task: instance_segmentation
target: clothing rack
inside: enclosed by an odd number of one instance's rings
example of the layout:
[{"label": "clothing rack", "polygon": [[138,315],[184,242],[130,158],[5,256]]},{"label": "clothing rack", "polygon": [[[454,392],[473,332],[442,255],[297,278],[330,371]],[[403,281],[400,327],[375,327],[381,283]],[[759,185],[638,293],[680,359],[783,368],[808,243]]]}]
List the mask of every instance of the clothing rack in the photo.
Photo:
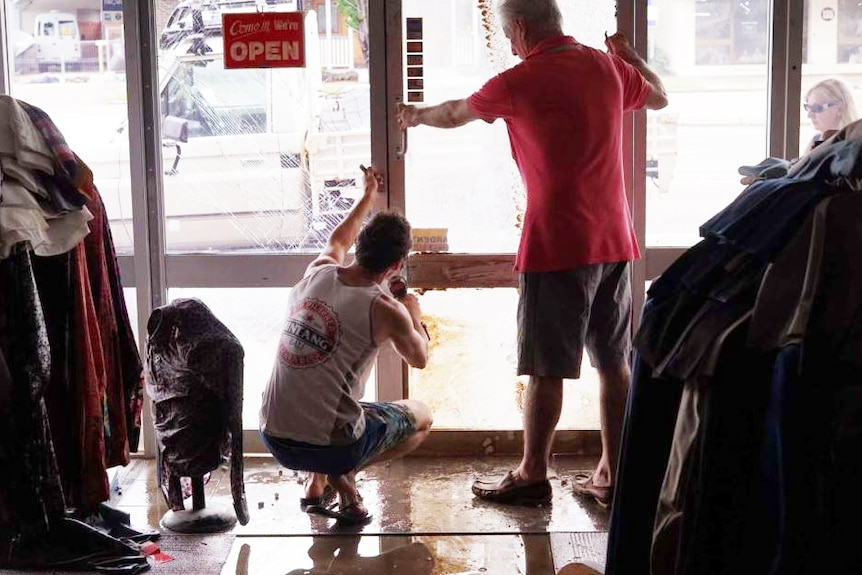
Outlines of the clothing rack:
[{"label": "clothing rack", "polygon": [[635,342],[635,359],[609,534],[606,575],[707,575],[733,573],[773,575],[823,573],[847,575],[862,572],[862,551],[856,541],[856,523],[862,508],[862,460],[862,379],[862,257],[862,123],[857,122],[791,167],[786,176],[757,181],[700,229],[703,240],[679,257],[650,287]]},{"label": "clothing rack", "polygon": [[90,525],[107,510],[104,503],[110,499],[107,468],[127,464],[139,441],[143,383],[142,366],[127,312],[108,219],[90,169],[71,150],[49,116],[39,108],[7,96],[0,96],[0,337],[0,470],[0,566],[43,567],[71,561],[84,552],[103,561],[111,552],[128,554],[133,547]]}]

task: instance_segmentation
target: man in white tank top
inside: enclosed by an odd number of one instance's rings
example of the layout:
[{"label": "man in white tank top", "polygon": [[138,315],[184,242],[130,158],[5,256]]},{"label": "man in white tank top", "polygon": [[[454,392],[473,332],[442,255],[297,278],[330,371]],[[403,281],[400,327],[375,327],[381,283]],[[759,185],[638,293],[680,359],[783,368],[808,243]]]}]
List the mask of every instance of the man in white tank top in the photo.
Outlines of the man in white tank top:
[{"label": "man in white tank top", "polygon": [[[260,414],[260,430],[265,444],[281,464],[290,469],[310,472],[300,504],[303,511],[322,514],[345,521],[362,522],[370,517],[355,486],[355,472],[373,463],[399,457],[417,448],[429,433],[433,415],[425,404],[414,400],[379,403],[359,402],[379,348],[388,342],[412,367],[424,368],[428,358],[428,340],[416,295],[404,294],[395,299],[381,284],[400,270],[411,246],[410,224],[400,215],[388,212],[377,213],[363,228],[363,222],[373,206],[381,177],[373,168],[366,168],[363,195],[345,219],[336,227],[320,255],[309,265],[302,280],[290,291],[288,312],[270,379],[265,389]],[[355,259],[346,265],[348,250],[356,242]],[[339,508],[328,505],[338,493]]]}]

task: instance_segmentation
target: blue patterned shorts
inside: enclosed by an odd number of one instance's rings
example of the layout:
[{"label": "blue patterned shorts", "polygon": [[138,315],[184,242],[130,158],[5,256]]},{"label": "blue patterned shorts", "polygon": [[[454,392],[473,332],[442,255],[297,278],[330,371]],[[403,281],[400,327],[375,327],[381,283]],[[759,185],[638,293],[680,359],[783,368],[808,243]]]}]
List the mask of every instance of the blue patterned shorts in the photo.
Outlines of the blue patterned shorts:
[{"label": "blue patterned shorts", "polygon": [[401,443],[416,432],[416,422],[413,413],[403,405],[389,402],[361,402],[366,421],[366,426],[362,436],[353,443],[345,445],[318,446],[283,438],[274,437],[264,433],[260,434],[265,444],[279,463],[289,469],[336,475],[342,474],[364,467],[371,460]]}]

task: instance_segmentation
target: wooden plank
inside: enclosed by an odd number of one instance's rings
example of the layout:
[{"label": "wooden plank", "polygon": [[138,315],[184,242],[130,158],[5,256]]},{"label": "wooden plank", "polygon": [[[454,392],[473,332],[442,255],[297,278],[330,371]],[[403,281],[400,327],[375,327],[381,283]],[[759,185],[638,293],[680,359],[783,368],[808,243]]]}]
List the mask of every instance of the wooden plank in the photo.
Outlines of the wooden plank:
[{"label": "wooden plank", "polygon": [[416,253],[408,258],[408,278],[410,287],[421,289],[478,288],[518,287],[518,277],[514,269],[514,254],[482,254]]}]

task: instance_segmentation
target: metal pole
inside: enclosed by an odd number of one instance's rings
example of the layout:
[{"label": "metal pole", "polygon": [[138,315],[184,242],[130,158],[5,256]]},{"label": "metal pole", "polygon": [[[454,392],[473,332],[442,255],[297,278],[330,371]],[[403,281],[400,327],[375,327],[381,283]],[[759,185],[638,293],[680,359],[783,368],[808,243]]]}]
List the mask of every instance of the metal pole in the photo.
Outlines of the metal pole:
[{"label": "metal pole", "polygon": [[769,118],[768,139],[768,152],[770,156],[789,159],[797,156],[799,149],[799,118],[801,79],[803,0],[773,0],[770,5],[769,20],[768,66],[769,70],[768,91],[769,96],[768,111]]},{"label": "metal pole", "polygon": [[10,51],[6,48],[9,46],[6,22],[8,14],[7,9],[7,2],[0,2],[0,57],[0,87],[0,94],[11,94],[11,77],[10,68],[14,68],[14,50]]},{"label": "metal pole", "polygon": [[325,64],[327,68],[332,68],[332,32],[331,28],[332,14],[332,5],[331,7],[332,0],[325,0],[325,29],[326,45],[325,54],[326,62]]},{"label": "metal pole", "polygon": [[[141,350],[145,357],[146,326],[151,310],[164,304],[166,297],[166,286],[164,260],[165,249],[162,210],[162,176],[159,116],[157,50],[153,42],[156,34],[152,2],[125,2],[123,8],[129,127],[130,179],[134,184],[132,198],[133,206],[135,279],[138,307],[138,330]],[[145,402],[143,420],[145,456],[155,456],[155,441],[149,402]]]}]

